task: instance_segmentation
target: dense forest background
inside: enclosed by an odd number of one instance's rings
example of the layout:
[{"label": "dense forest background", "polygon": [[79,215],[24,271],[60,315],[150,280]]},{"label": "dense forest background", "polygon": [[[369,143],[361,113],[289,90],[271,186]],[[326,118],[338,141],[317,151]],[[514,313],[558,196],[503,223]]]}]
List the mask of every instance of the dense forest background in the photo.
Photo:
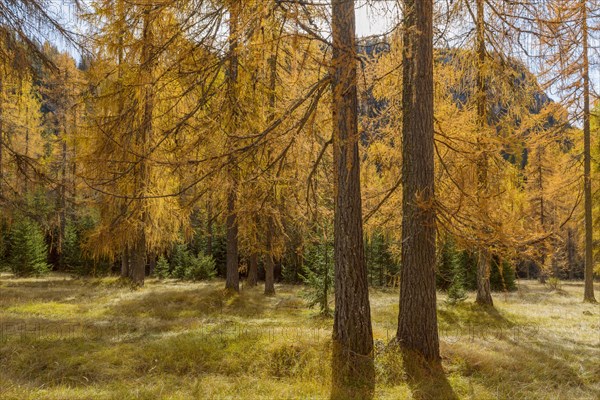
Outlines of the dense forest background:
[{"label": "dense forest background", "polygon": [[[194,280],[226,275],[227,218],[235,215],[241,272],[253,283],[265,277],[265,268],[278,282],[322,281],[333,272],[332,175],[328,110],[331,97],[324,85],[328,47],[318,40],[318,33],[305,29],[320,8],[255,3],[239,11],[236,22],[224,4],[204,2],[195,10],[172,1],[136,7],[109,1],[90,3],[81,15],[88,28],[80,61],[50,43],[27,42],[9,26],[2,27],[0,189],[2,199],[1,264],[21,276],[53,270],[85,275],[131,274],[129,265],[142,263],[146,274]],[[525,62],[489,41],[484,70],[486,129],[476,127],[476,53],[466,32],[462,46],[438,44],[435,50],[436,185],[438,212],[438,288],[446,290],[459,283],[466,289],[476,288],[476,250],[483,245],[491,252],[493,290],[514,290],[514,277],[583,279],[582,131],[579,116],[571,104],[552,100],[539,77]],[[393,285],[400,266],[400,151],[396,133],[403,117],[395,94],[400,92],[401,78],[397,69],[401,38],[395,33],[358,40],[361,175],[365,224],[364,240],[370,285]],[[481,154],[486,158],[488,179],[484,205],[476,171]],[[438,16],[448,26],[468,18],[467,11],[450,8]],[[594,168],[598,170],[598,122],[592,112]],[[507,22],[490,6],[487,30]],[[596,200],[599,188],[596,179],[592,180]],[[235,66],[229,61],[235,50]]]}]

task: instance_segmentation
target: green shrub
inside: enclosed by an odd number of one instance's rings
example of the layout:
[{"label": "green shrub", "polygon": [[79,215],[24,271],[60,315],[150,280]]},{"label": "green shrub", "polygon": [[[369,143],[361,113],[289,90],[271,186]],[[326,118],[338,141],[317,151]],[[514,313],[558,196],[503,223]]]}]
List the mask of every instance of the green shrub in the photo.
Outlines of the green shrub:
[{"label": "green shrub", "polygon": [[171,275],[176,278],[187,280],[200,280],[213,278],[216,274],[216,267],[214,258],[206,255],[201,252],[196,256],[191,253],[186,244],[179,243],[174,246],[169,263],[172,268]]},{"label": "green shrub", "polygon": [[547,281],[546,283],[548,287],[552,290],[560,290],[561,288],[561,282],[559,278],[555,277],[550,277]]},{"label": "green shrub", "polygon": [[166,258],[162,255],[158,258],[157,263],[154,272],[155,276],[159,278],[160,279],[165,279],[169,277],[170,277],[170,266]]},{"label": "green shrub", "polygon": [[308,301],[309,307],[319,306],[320,312],[325,315],[329,315],[331,311],[329,307],[329,297],[333,290],[334,277],[333,256],[333,248],[332,243],[325,241],[326,242],[310,245],[307,249],[305,255],[305,262],[303,266],[304,272],[300,275],[307,287],[302,292],[302,297]]},{"label": "green shrub", "polygon": [[109,274],[113,265],[105,258],[95,259],[91,258],[84,250],[84,239],[86,234],[93,229],[95,222],[91,217],[84,217],[70,220],[65,227],[65,234],[60,261],[60,265],[65,270],[71,273],[82,276],[95,276]]},{"label": "green shrub", "polygon": [[47,262],[48,248],[45,242],[44,235],[41,229],[37,223],[27,218],[20,218],[12,227],[9,238],[10,248],[10,255],[9,259],[11,270],[15,275],[20,276],[40,275],[49,271],[49,266]]},{"label": "green shrub", "polygon": [[365,255],[367,266],[370,285],[385,286],[387,283],[387,278],[397,274],[400,269],[399,263],[395,261],[394,257],[390,248],[392,243],[390,239],[386,237],[381,231],[375,231],[365,242]]},{"label": "green shrub", "polygon": [[189,266],[185,270],[184,275],[184,279],[193,281],[209,279],[213,278],[216,274],[215,264],[215,260],[210,256],[205,255],[201,253],[196,256],[191,256],[189,259]]}]

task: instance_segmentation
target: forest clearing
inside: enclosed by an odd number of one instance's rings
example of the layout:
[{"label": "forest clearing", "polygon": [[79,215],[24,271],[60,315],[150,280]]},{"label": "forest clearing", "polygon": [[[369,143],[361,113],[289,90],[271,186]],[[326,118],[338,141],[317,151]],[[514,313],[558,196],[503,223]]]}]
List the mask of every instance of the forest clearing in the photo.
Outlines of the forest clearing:
[{"label": "forest clearing", "polygon": [[[324,399],[329,398],[332,319],[308,308],[300,293],[304,288],[297,285],[277,285],[277,297],[264,297],[258,288],[243,288],[238,296],[228,298],[223,292],[223,280],[195,283],[149,280],[144,290],[133,292],[112,278],[82,280],[56,275],[41,279],[14,279],[5,274],[0,279],[1,298],[0,399],[40,399]],[[444,294],[439,296],[438,311],[442,357],[446,376],[428,376],[409,381],[404,373],[400,354],[386,346],[396,331],[397,295],[393,290],[372,289],[370,294],[376,352],[376,399],[424,399],[428,398],[594,400],[600,395],[600,311],[597,306],[581,303],[582,284],[566,282],[554,289],[537,281],[518,281],[518,291],[499,295],[493,312],[472,304],[473,296],[460,305],[447,305]],[[440,394],[445,385],[450,392]]]},{"label": "forest clearing", "polygon": [[419,399],[455,400],[462,399],[600,399],[600,311],[597,300],[600,265],[600,0],[0,0],[0,399]]}]

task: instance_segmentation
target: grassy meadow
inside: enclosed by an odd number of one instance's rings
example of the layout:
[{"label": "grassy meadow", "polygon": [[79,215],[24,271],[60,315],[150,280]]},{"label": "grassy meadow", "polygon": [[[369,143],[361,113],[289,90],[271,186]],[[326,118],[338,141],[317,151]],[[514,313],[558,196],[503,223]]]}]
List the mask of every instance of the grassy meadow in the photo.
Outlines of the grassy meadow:
[{"label": "grassy meadow", "polygon": [[[329,396],[331,318],[319,316],[316,311],[307,308],[301,296],[302,286],[278,285],[276,297],[264,297],[261,288],[243,289],[239,296],[225,297],[222,281],[194,283],[149,280],[143,289],[132,291],[115,278],[95,279],[73,279],[65,275],[52,275],[44,278],[16,279],[6,273],[0,276],[0,399],[325,399]],[[395,332],[398,310],[398,290],[371,289],[372,317],[376,348],[376,399],[589,399],[600,400],[600,306],[581,303],[583,288],[581,283],[564,282],[557,290],[532,281],[519,281],[517,293],[495,294],[495,310],[487,310],[475,307],[472,294],[463,304],[448,305],[443,294],[438,294],[439,320],[444,376],[424,376],[419,380],[407,380],[401,356],[387,344]]]}]

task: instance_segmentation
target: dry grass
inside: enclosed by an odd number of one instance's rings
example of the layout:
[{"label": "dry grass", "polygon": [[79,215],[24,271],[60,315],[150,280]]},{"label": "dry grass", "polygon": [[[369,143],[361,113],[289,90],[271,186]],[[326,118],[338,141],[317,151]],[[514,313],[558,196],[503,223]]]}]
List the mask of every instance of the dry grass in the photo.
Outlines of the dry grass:
[{"label": "dry grass", "polygon": [[[264,297],[260,289],[244,290],[240,296],[226,297],[221,281],[190,283],[149,281],[144,289],[133,292],[114,279],[76,280],[57,275],[41,279],[14,279],[8,275],[1,275],[0,283],[0,399],[315,399],[328,398],[330,374],[329,366],[331,319],[322,318],[306,308],[298,295],[301,287],[280,285],[276,297]],[[596,399],[600,399],[600,311],[599,306],[581,303],[582,285],[578,283],[563,283],[560,290],[553,290],[533,282],[521,282],[517,293],[495,295],[495,310],[484,310],[473,305],[472,300],[456,306],[447,305],[440,295],[439,318],[445,374],[425,374],[421,380],[407,380],[402,356],[385,346],[395,331],[398,308],[396,291],[371,290],[374,335],[377,342],[376,367],[377,375],[376,398],[381,399]]]}]

